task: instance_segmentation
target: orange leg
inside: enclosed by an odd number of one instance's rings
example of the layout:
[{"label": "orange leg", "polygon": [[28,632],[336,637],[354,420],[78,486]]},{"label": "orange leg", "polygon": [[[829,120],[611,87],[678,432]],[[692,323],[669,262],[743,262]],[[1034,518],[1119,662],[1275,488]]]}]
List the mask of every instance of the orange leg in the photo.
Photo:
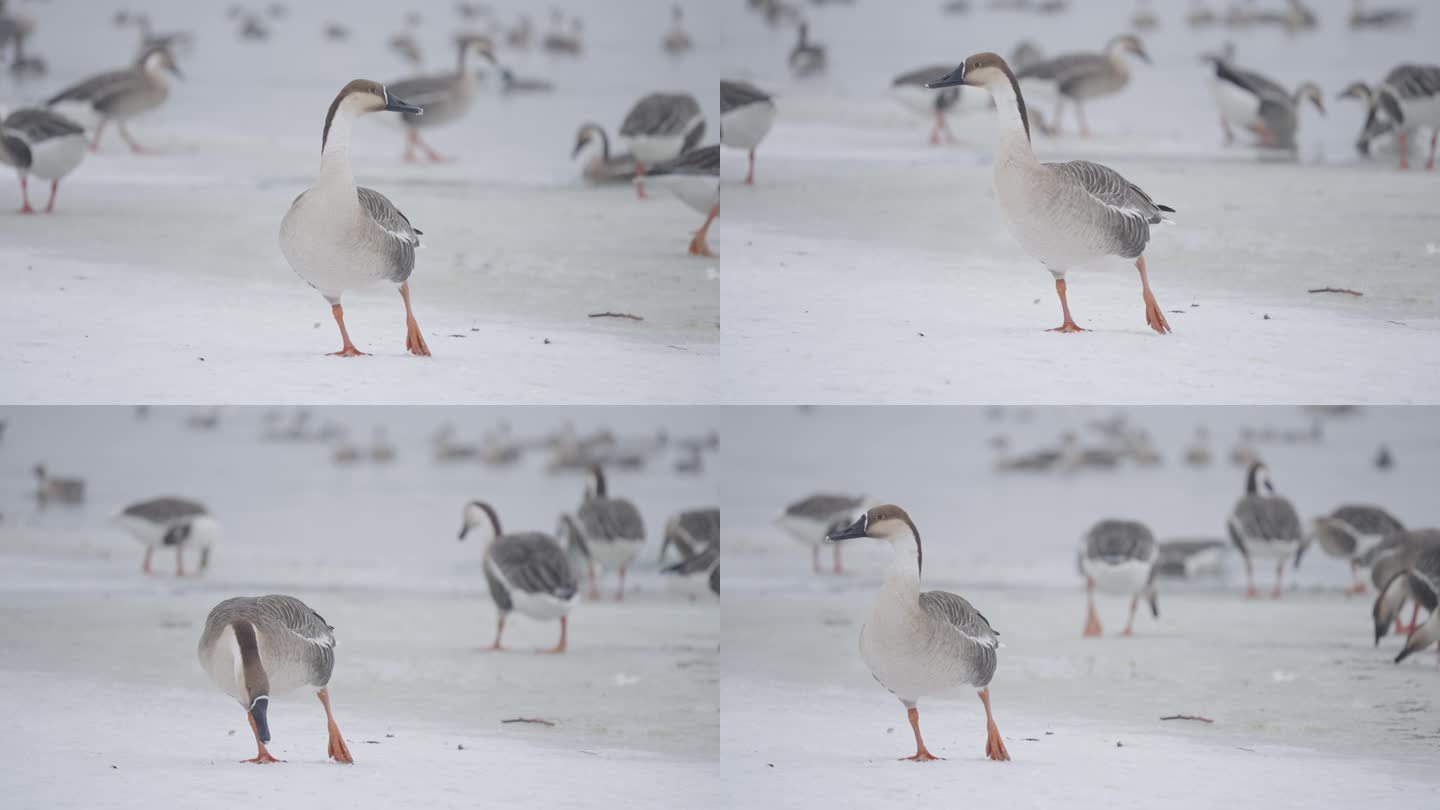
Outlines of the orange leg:
[{"label": "orange leg", "polygon": [[501,642],[506,618],[506,614],[502,612],[498,615],[496,635],[493,644],[481,650],[485,651],[501,651],[504,649]]},{"label": "orange leg", "polygon": [[134,140],[128,131],[124,122],[118,122],[117,127],[122,137],[129,146],[133,154],[144,154],[150,151]]},{"label": "orange leg", "polygon": [[1073,321],[1068,306],[1066,282],[1063,278],[1056,278],[1055,283],[1055,288],[1061,304],[1064,321],[1061,326],[1046,331],[1064,333],[1074,333],[1086,331]]},{"label": "orange leg", "polygon": [[955,135],[950,127],[947,119],[942,115],[940,118],[940,124],[942,132],[945,138],[946,143],[951,144],[957,144],[961,142]]},{"label": "orange leg", "polygon": [[1284,559],[1277,561],[1276,570],[1276,580],[1272,594],[1272,598],[1279,599],[1282,595],[1282,585],[1284,565]]},{"label": "orange leg", "polygon": [[1133,625],[1138,605],[1139,596],[1138,594],[1132,597],[1126,628],[1121,633],[1125,636],[1134,636]]},{"label": "orange leg", "polygon": [[412,129],[407,129],[405,151],[402,158],[404,162],[415,162],[414,150],[416,143],[416,132]]},{"label": "orange leg", "polygon": [[1245,560],[1247,585],[1246,598],[1253,599],[1258,596],[1258,592],[1254,585],[1253,570],[1253,565],[1250,558],[1246,555]]},{"label": "orange leg", "polygon": [[361,352],[354,346],[349,337],[343,319],[343,307],[337,302],[332,305],[332,314],[339,328],[342,337],[343,345],[341,350],[330,354],[330,356],[353,357],[366,355]]},{"label": "orange leg", "polygon": [[1398,141],[1400,156],[1399,170],[1405,170],[1409,168],[1408,161],[1408,140],[1406,132],[1402,129],[1398,135]]},{"label": "orange leg", "polygon": [[938,110],[935,114],[935,119],[932,125],[929,138],[929,144],[933,146],[941,144],[940,132],[942,115]]},{"label": "orange leg", "polygon": [[1087,578],[1087,617],[1083,632],[1083,637],[1089,638],[1102,636],[1102,626],[1098,617],[1093,598],[1094,583],[1092,578]]},{"label": "orange leg", "polygon": [[102,120],[97,126],[89,147],[90,151],[94,152],[98,152],[101,137],[108,120]]},{"label": "orange leg", "polygon": [[185,576],[185,572],[183,562],[183,552],[182,548],[177,546],[176,551],[176,576],[181,577]]},{"label": "orange leg", "polygon": [[638,161],[635,163],[636,193],[637,199],[646,199],[648,198],[644,188],[643,178],[644,168],[644,164]]},{"label": "orange leg", "polygon": [[1137,258],[1136,264],[1142,283],[1142,296],[1144,300],[1146,311],[1146,322],[1153,330],[1160,334],[1168,334],[1171,330],[1149,286],[1145,260],[1143,255]]},{"label": "orange leg", "polygon": [[689,246],[689,254],[708,257],[715,257],[716,255],[710,248],[706,240],[708,229],[713,221],[718,215],[720,206],[716,205],[710,210],[705,221],[700,229],[695,233]]},{"label": "orange leg", "polygon": [[597,601],[601,598],[598,588],[598,580],[595,563],[590,559],[587,563],[588,578],[590,585],[587,598],[593,601]]},{"label": "orange leg", "polygon": [[256,757],[241,761],[242,763],[259,764],[264,764],[284,762],[275,758],[270,754],[261,740],[259,732],[253,717],[247,711],[246,715],[255,738],[257,749],[257,753]]},{"label": "orange leg", "polygon": [[428,160],[432,162],[450,162],[451,159],[442,156],[438,153],[422,139],[417,130],[410,130],[415,145],[419,147],[425,154]]},{"label": "orange leg", "polygon": [[622,565],[619,569],[618,584],[615,599],[618,602],[624,600],[624,583],[626,568],[627,567]]},{"label": "orange leg", "polygon": [[839,544],[836,544],[833,549],[833,573],[836,575],[843,575],[844,571],[841,559],[841,548]]},{"label": "orange leg", "polygon": [[901,761],[909,761],[922,762],[940,759],[929,752],[924,745],[919,726],[918,711],[916,707],[910,706],[907,712],[908,718],[914,734],[917,751],[913,756],[901,758]]},{"label": "orange leg", "polygon": [[749,151],[748,160],[748,170],[745,182],[748,185],[754,185],[755,148],[751,148]]},{"label": "orange leg", "polygon": [[1432,132],[1432,137],[1430,147],[1430,152],[1426,167],[1427,171],[1434,169],[1435,165],[1437,144],[1437,140],[1440,140],[1440,127],[1436,127]]},{"label": "orange leg", "polygon": [[329,741],[327,755],[341,764],[353,764],[353,758],[334,719],[329,701],[328,688],[321,688],[317,695],[326,712]]},{"label": "orange leg", "polygon": [[28,199],[28,175],[22,175],[20,179],[20,183],[22,191],[22,208],[16,213],[25,214],[35,213],[35,209],[31,205]]},{"label": "orange leg", "polygon": [[151,560],[153,553],[153,547],[147,547],[142,567],[142,572],[148,575],[152,573],[151,564]]},{"label": "orange leg", "polygon": [[1352,574],[1354,581],[1352,585],[1347,589],[1347,593],[1352,594],[1364,594],[1368,588],[1362,579],[1359,572],[1359,562],[1352,559],[1351,564]]},{"label": "orange leg", "polygon": [[820,563],[820,546],[815,544],[812,548],[812,572],[816,574],[822,573],[822,569]]},{"label": "orange leg", "polygon": [[537,650],[537,654],[560,654],[565,652],[567,647],[567,627],[568,617],[563,615],[560,619],[560,637],[556,646],[552,648]]},{"label": "orange leg", "polygon": [[1010,757],[1005,747],[997,726],[994,721],[989,699],[989,692],[988,687],[979,691],[979,696],[985,708],[987,717],[987,733],[986,754],[988,758],[998,761],[1009,761]]},{"label": "orange leg", "polygon": [[1396,624],[1396,634],[1407,635],[1413,632],[1418,626],[1418,617],[1420,609],[1420,605],[1417,601],[1412,608],[1412,617],[1407,627],[1401,625],[1397,613]]},{"label": "orange leg", "polygon": [[406,349],[415,356],[432,356],[414,316],[409,295],[408,280],[401,284],[399,290],[405,306],[407,330]]},{"label": "orange leg", "polygon": [[52,182],[50,197],[46,207],[44,210],[46,214],[52,214],[54,210],[54,205],[58,189],[58,179]]}]

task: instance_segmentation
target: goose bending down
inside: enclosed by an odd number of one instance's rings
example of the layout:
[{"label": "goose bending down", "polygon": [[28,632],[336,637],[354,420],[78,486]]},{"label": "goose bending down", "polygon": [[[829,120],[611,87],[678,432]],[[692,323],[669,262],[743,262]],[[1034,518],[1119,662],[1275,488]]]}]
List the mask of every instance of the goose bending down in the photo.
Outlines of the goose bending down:
[{"label": "goose bending down", "polygon": [[496,637],[489,650],[502,650],[502,634],[507,617],[513,610],[541,621],[559,619],[561,636],[555,647],[536,652],[562,654],[567,648],[568,614],[574,605],[578,594],[577,580],[564,550],[553,536],[540,532],[503,533],[496,511],[487,503],[476,500],[465,505],[459,539],[463,542],[471,529],[481,525],[491,530],[483,556],[484,572],[490,594],[498,610]]},{"label": "goose bending down", "polygon": [[349,357],[363,355],[351,342],[344,323],[341,297],[344,291],[381,279],[397,284],[406,310],[406,350],[421,357],[431,355],[412,312],[408,284],[421,234],[387,198],[373,189],[355,186],[348,155],[352,125],[358,116],[383,111],[420,114],[422,109],[391,96],[381,83],[356,79],[345,85],[329,107],[322,134],[322,159],[319,177],[314,185],[296,198],[281,222],[279,246],[294,271],[328,300],[344,344],[334,355]]},{"label": "goose bending down", "polygon": [[744,81],[722,79],[720,85],[720,141],[723,146],[748,151],[748,169],[745,182],[751,186],[754,182],[755,150],[768,134],[773,125],[777,111],[775,103],[771,96],[753,85]]},{"label": "goose bending down", "polygon": [[[1431,547],[1440,547],[1440,531],[1432,529],[1397,532],[1389,536],[1360,557],[1360,567],[1369,567],[1371,571],[1371,581],[1378,593],[1382,593],[1395,575],[1407,569],[1417,554]],[[1403,606],[1404,598],[1400,598],[1393,606],[1394,629],[1397,634],[1405,634],[1413,631],[1417,625],[1420,604],[1415,602],[1409,625],[1403,624],[1398,617],[1399,610]]]},{"label": "goose bending down", "polygon": [[1245,559],[1247,582],[1247,598],[1257,597],[1253,574],[1253,558],[1276,559],[1276,577],[1272,597],[1279,599],[1282,593],[1282,580],[1285,561],[1293,555],[1298,563],[1303,541],[1303,535],[1298,514],[1290,500],[1274,494],[1275,490],[1267,468],[1261,461],[1251,462],[1247,475],[1246,493],[1235,505],[1228,519],[1228,530],[1232,541]]},{"label": "goose bending down", "polygon": [[672,26],[662,39],[662,49],[667,53],[673,56],[679,56],[689,52],[693,47],[693,42],[689,34],[684,30],[683,21],[683,10],[678,4],[672,7]]},{"label": "goose bending down", "polygon": [[1432,542],[1418,549],[1405,568],[1393,574],[1378,596],[1372,611],[1376,646],[1389,630],[1392,621],[1396,621],[1401,606],[1406,599],[1414,600],[1417,610],[1423,606],[1429,613],[1424,624],[1418,624],[1413,617],[1404,648],[1395,657],[1396,664],[1434,642],[1440,655],[1440,543]]},{"label": "goose bending down", "polygon": [[195,547],[200,550],[199,574],[207,570],[212,548],[220,538],[220,525],[204,505],[192,500],[176,497],[157,497],[129,505],[114,517],[113,522],[147,547],[141,570],[147,575],[152,573],[151,560],[156,547],[173,548],[176,554],[176,576],[184,576],[183,552],[186,548]]},{"label": "goose bending down", "polygon": [[1025,102],[1015,75],[1001,57],[991,52],[971,56],[951,73],[927,85],[933,88],[964,85],[986,88],[996,101],[1000,133],[995,164],[995,186],[1000,207],[1010,229],[1027,253],[1040,261],[1053,276],[1064,319],[1062,325],[1052,330],[1064,333],[1085,331],[1074,322],[1068,308],[1065,276],[1066,270],[1111,256],[1133,259],[1140,276],[1147,324],[1159,334],[1169,333],[1169,326],[1149,286],[1144,251],[1150,237],[1150,226],[1164,221],[1173,208],[1155,203],[1147,193],[1107,166],[1085,161],[1040,164],[1033,152]]},{"label": "goose bending down", "polygon": [[43,503],[54,501],[64,504],[79,504],[85,500],[86,485],[83,479],[71,477],[51,477],[43,464],[37,464],[33,471],[37,481],[36,498]]},{"label": "goose bending down", "polygon": [[996,671],[999,640],[986,618],[965,599],[947,591],[921,591],[922,550],[919,532],[906,512],[898,506],[884,505],[868,509],[855,523],[825,535],[830,543],[865,536],[890,543],[894,556],[859,638],[860,654],[876,680],[904,704],[914,734],[917,752],[906,761],[927,761],[937,759],[925,746],[919,726],[918,699],[928,695],[942,695],[964,686],[976,689],[985,708],[987,729],[986,756],[994,761],[1010,759],[991,711],[988,686]]},{"label": "goose bending down", "polygon": [[1440,65],[1422,65],[1406,64],[1393,69],[1374,91],[1375,105],[1385,113],[1398,135],[1401,169],[1409,169],[1407,133],[1410,129],[1431,128],[1430,150],[1425,169],[1434,170],[1437,142],[1440,138]]},{"label": "goose bending down", "polygon": [[1366,592],[1366,585],[1359,573],[1361,557],[1370,549],[1391,536],[1404,531],[1404,525],[1383,508],[1371,505],[1343,505],[1328,515],[1317,518],[1312,522],[1312,535],[1328,556],[1349,561],[1354,582],[1347,592],[1358,594]]},{"label": "goose bending down", "polygon": [[[869,508],[868,499],[863,496],[818,493],[806,497],[785,507],[775,524],[786,531],[797,541],[810,547],[812,552],[812,573],[822,573],[820,562],[820,550],[830,532],[846,527],[853,522]],[[843,574],[840,546],[833,545],[833,574]]]},{"label": "goose bending down", "polygon": [[1294,135],[1298,125],[1298,111],[1302,102],[1308,98],[1321,114],[1325,114],[1321,91],[1314,82],[1304,82],[1292,94],[1277,82],[1256,72],[1236,67],[1231,62],[1233,49],[1228,48],[1224,55],[1211,57],[1215,68],[1212,91],[1220,112],[1222,126],[1227,144],[1234,141],[1232,125],[1259,134],[1264,145],[1292,149],[1295,145]]},{"label": "goose bending down", "polygon": [[0,118],[0,162],[14,167],[18,175],[22,194],[22,214],[35,213],[28,197],[28,179],[32,175],[51,182],[50,196],[44,212],[53,213],[59,181],[73,171],[84,158],[87,140],[83,128],[63,116],[44,108],[22,108]]},{"label": "goose bending down", "polygon": [[1154,617],[1159,618],[1158,599],[1155,581],[1159,550],[1152,532],[1143,523],[1123,520],[1102,520],[1089,530],[1079,556],[1079,567],[1086,580],[1087,617],[1083,635],[1087,637],[1100,637],[1102,629],[1094,603],[1094,591],[1098,588],[1101,592],[1131,597],[1127,623],[1122,635],[1131,636],[1137,607],[1142,596],[1147,599]]},{"label": "goose bending down", "polygon": [[1088,136],[1089,132],[1083,106],[1085,101],[1118,93],[1129,84],[1130,70],[1124,55],[1131,54],[1150,65],[1151,61],[1140,39],[1132,34],[1120,34],[1109,41],[1101,53],[1071,53],[1044,60],[1027,67],[1015,75],[1027,92],[1056,98],[1056,107],[1049,134],[1059,134],[1062,122],[1061,115],[1065,101],[1074,101],[1081,135]]},{"label": "goose bending down", "polygon": [[707,575],[708,585],[714,594],[719,595],[719,581],[720,549],[718,542],[702,548],[698,552],[685,554],[679,562],[661,569],[662,573],[689,576],[703,574]]},{"label": "goose bending down", "polygon": [[597,465],[589,469],[589,478],[583,499],[574,516],[562,515],[561,526],[569,544],[575,547],[586,560],[589,583],[589,599],[599,599],[597,562],[603,569],[618,569],[618,582],[615,598],[617,602],[623,600],[626,569],[638,555],[645,543],[645,531],[642,517],[634,503],[628,499],[609,496],[603,469]]},{"label": "goose bending down", "polygon": [[[1395,122],[1389,120],[1387,114],[1381,110],[1370,86],[1362,81],[1355,81],[1345,88],[1337,97],[1339,99],[1354,98],[1362,101],[1365,106],[1365,118],[1355,142],[1357,153],[1363,157],[1370,157],[1372,144],[1376,139],[1396,132],[1397,128]],[[1408,154],[1404,154],[1401,159],[1408,164]]]},{"label": "goose bending down", "polygon": [[708,547],[719,543],[720,521],[720,509],[713,507],[684,510],[671,517],[667,522],[657,562],[663,566],[667,552],[673,545],[682,560],[687,560],[701,553]]},{"label": "goose bending down", "polygon": [[132,138],[126,126],[128,121],[157,108],[169,97],[169,81],[165,73],[181,78],[181,73],[170,51],[162,44],[145,50],[130,68],[100,74],[86,79],[49,98],[44,105],[83,125],[95,127],[90,149],[97,150],[106,124],[112,121],[116,123],[122,137],[136,154],[147,150]]},{"label": "goose bending down", "polygon": [[971,103],[972,98],[984,97],[984,106],[990,106],[989,97],[982,91],[957,85],[936,91],[928,88],[926,84],[937,76],[945,75],[949,68],[945,65],[931,65],[901,74],[893,79],[891,85],[892,93],[898,101],[908,108],[930,119],[932,123],[929,139],[930,145],[939,145],[943,142],[951,144],[959,143],[949,125],[948,116],[963,106],[980,108],[979,103]]},{"label": "goose bending down", "polygon": [[788,65],[795,76],[803,78],[821,74],[827,69],[827,54],[824,46],[810,41],[808,23],[802,22],[798,26],[798,38],[788,57]]},{"label": "goose bending down", "polygon": [[[673,159],[697,146],[705,133],[705,118],[698,102],[692,95],[680,93],[652,93],[640,99],[625,116],[618,134],[635,157],[634,172],[636,178],[640,178],[647,166]],[[643,180],[636,183],[637,197],[646,197]]]},{"label": "goose bending down", "polygon": [[201,665],[220,689],[244,706],[257,746],[257,756],[243,762],[261,764],[280,762],[264,746],[271,740],[268,718],[269,699],[302,688],[313,688],[326,711],[328,732],[328,756],[340,763],[352,764],[354,760],[335,721],[329,701],[328,684],[333,674],[335,638],[332,627],[318,614],[294,596],[268,595],[257,597],[236,597],[220,602],[209,613],[197,650]]},{"label": "goose bending down", "polygon": [[720,213],[719,174],[719,144],[689,150],[675,159],[651,166],[642,176],[653,184],[669,188],[674,195],[692,209],[706,217],[701,227],[695,232],[687,250],[691,256],[716,257],[707,242],[708,229]]},{"label": "goose bending down", "polygon": [[633,155],[627,152],[616,154],[611,153],[609,138],[603,127],[593,122],[582,124],[577,132],[576,141],[572,154],[572,160],[580,155],[589,145],[598,141],[600,148],[599,152],[586,159],[582,169],[582,175],[586,182],[594,185],[634,181],[636,161]]},{"label": "goose bending down", "polygon": [[495,64],[492,41],[484,36],[460,36],[457,41],[457,70],[453,73],[412,77],[390,82],[385,88],[397,96],[406,99],[408,104],[423,109],[423,116],[419,109],[413,112],[402,113],[401,119],[407,130],[406,146],[403,158],[407,162],[415,160],[415,148],[421,150],[430,161],[438,162],[446,160],[420,137],[420,130],[436,128],[459,120],[465,116],[473,106],[479,80],[469,66],[469,59],[472,54],[478,55]]}]

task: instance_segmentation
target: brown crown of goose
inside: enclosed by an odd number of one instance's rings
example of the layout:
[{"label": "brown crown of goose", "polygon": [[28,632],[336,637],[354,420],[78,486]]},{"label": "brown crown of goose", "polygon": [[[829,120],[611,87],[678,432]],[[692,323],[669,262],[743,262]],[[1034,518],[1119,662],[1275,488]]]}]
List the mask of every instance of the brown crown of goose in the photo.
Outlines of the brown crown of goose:
[{"label": "brown crown of goose", "polygon": [[345,85],[332,102],[327,113],[322,134],[322,152],[325,146],[335,116],[342,102],[349,97],[356,95],[369,95],[374,97],[379,103],[376,109],[383,108],[388,102],[388,93],[382,84],[371,80],[355,79]]}]

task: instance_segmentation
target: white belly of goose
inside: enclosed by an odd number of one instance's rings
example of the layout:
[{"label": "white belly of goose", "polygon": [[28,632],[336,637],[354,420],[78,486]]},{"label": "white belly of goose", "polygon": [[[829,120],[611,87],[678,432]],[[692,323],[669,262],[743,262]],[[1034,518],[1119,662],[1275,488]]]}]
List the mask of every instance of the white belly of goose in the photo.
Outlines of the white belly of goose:
[{"label": "white belly of goose", "polygon": [[1081,561],[1082,569],[1087,577],[1094,581],[1096,589],[1106,594],[1132,596],[1144,589],[1149,580],[1152,566],[1152,562],[1140,560],[1128,560],[1118,563],[1112,563],[1086,558]]},{"label": "white belly of goose", "polygon": [[910,705],[923,696],[938,696],[963,687],[973,678],[973,673],[967,673],[962,658],[947,654],[948,648],[943,645],[933,645],[924,631],[926,618],[918,604],[899,604],[899,600],[887,600],[883,589],[860,635],[860,650],[862,658],[875,678],[901,700]]},{"label": "white belly of goose", "polygon": [[671,160],[680,154],[686,138],[684,133],[670,135],[646,135],[624,136],[624,140],[630,151],[639,162],[649,165]]},{"label": "white belly of goose", "polygon": [[766,136],[773,125],[776,115],[776,106],[772,103],[752,103],[731,110],[721,115],[721,144],[732,148],[749,149],[756,147]]},{"label": "white belly of goose", "polygon": [[539,620],[554,620],[566,615],[573,606],[578,595],[568,600],[562,599],[548,593],[533,593],[516,588],[506,579],[499,566],[487,559],[485,564],[490,573],[503,583],[509,596],[514,610],[528,617]]},{"label": "white belly of goose", "polygon": [[87,148],[87,138],[82,134],[47,138],[37,144],[30,144],[32,163],[28,170],[31,175],[45,180],[54,181],[62,179],[75,169],[84,158]]},{"label": "white belly of goose", "polygon": [[1003,156],[996,165],[995,184],[1001,211],[1012,233],[1025,252],[1046,266],[1053,273],[1062,274],[1067,269],[1095,262],[1108,254],[1102,241],[1103,223],[1087,218],[1089,208],[1069,194],[1061,184],[1050,182],[1043,167],[1033,169],[1005,164]]},{"label": "white belly of goose", "polygon": [[605,540],[592,540],[587,543],[591,558],[598,564],[607,569],[617,569],[622,566],[627,566],[638,556],[644,545],[644,539],[609,539]]},{"label": "white belly of goose", "polygon": [[671,191],[679,199],[698,213],[708,214],[710,210],[719,204],[719,183],[717,177],[706,175],[680,174],[648,176],[647,181],[653,186],[661,187]]},{"label": "white belly of goose", "polygon": [[1212,91],[1218,107],[1228,123],[1233,127],[1252,129],[1261,122],[1259,113],[1260,107],[1260,97],[1246,91],[1232,83],[1216,79],[1212,81]]},{"label": "white belly of goose", "polygon": [[385,251],[368,249],[369,231],[379,229],[366,217],[357,200],[334,200],[317,187],[307,193],[282,219],[280,239],[282,253],[298,275],[331,300],[338,298],[341,292],[387,278],[391,270]]}]

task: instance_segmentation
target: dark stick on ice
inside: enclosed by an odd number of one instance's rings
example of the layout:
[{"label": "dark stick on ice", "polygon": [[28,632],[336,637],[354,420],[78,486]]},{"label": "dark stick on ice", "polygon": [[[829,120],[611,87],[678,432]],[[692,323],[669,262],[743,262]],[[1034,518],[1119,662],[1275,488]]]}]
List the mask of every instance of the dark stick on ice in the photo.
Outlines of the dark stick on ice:
[{"label": "dark stick on ice", "polygon": [[592,313],[587,316],[591,318],[599,318],[603,317],[628,319],[638,321],[644,321],[643,317],[627,313],[608,312]]},{"label": "dark stick on ice", "polygon": [[1335,293],[1351,295],[1358,297],[1363,296],[1363,293],[1354,290],[1342,288],[1325,287],[1307,290],[1310,293]]},{"label": "dark stick on ice", "polygon": [[1162,721],[1177,720],[1200,721],[1209,724],[1213,724],[1213,719],[1200,716],[1181,714],[1166,716],[1160,718]]},{"label": "dark stick on ice", "polygon": [[514,718],[501,720],[502,724],[520,723],[535,724],[543,725],[549,727],[553,727],[556,725],[554,722],[537,718],[525,718]]}]

